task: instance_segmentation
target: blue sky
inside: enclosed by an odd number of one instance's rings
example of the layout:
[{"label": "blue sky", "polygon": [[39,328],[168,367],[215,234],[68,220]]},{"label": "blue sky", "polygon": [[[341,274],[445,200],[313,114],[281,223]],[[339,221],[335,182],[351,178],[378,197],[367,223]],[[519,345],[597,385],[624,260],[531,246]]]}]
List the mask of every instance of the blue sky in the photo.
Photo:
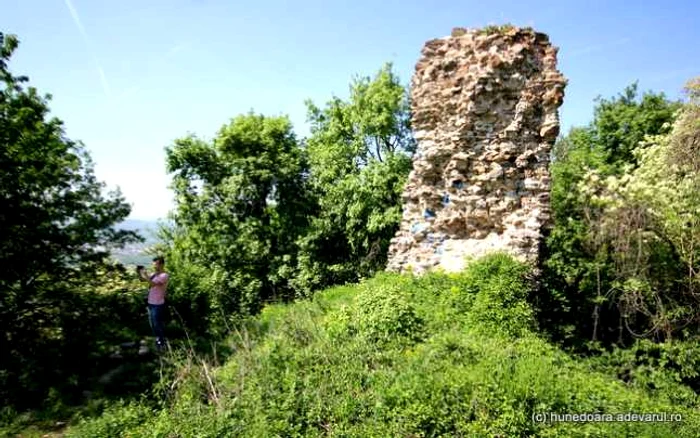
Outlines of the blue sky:
[{"label": "blue sky", "polygon": [[508,22],[545,32],[559,49],[559,68],[570,81],[560,113],[563,129],[589,122],[596,96],[612,96],[637,79],[642,90],[662,91],[677,99],[686,80],[700,74],[700,1],[546,1],[368,1],[118,0],[1,0],[0,31],[17,34],[22,42],[10,65],[15,73],[27,74],[38,90],[53,94],[52,113],[65,121],[67,136],[85,143],[96,163],[96,175],[111,188],[119,186],[133,208],[131,218],[151,219],[164,217],[172,204],[164,162],[164,148],[176,138],[191,132],[210,139],[231,117],[252,110],[269,115],[289,115],[299,136],[307,135],[304,100],[309,98],[321,105],[334,95],[345,97],[353,75],[372,75],[385,62],[392,61],[403,82],[408,83],[425,40],[448,35],[453,27],[477,27]]}]

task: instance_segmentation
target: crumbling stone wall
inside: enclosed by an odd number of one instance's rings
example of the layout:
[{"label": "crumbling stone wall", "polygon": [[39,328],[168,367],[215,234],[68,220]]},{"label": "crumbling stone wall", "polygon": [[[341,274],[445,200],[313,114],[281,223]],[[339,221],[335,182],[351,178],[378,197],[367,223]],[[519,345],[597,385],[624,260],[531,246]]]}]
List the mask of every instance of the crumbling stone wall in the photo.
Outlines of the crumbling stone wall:
[{"label": "crumbling stone wall", "polygon": [[432,40],[425,44],[412,81],[412,124],[418,148],[403,196],[404,206],[402,224],[390,247],[387,270],[402,271],[409,267],[417,274],[438,266],[448,271],[462,270],[467,256],[479,256],[494,250],[506,251],[521,260],[532,261],[537,259],[543,230],[550,222],[549,194],[550,180],[548,168],[550,150],[559,132],[558,107],[562,104],[566,80],[556,69],[557,48],[550,44],[547,35],[528,29],[503,27],[483,30],[454,29],[451,37]]}]

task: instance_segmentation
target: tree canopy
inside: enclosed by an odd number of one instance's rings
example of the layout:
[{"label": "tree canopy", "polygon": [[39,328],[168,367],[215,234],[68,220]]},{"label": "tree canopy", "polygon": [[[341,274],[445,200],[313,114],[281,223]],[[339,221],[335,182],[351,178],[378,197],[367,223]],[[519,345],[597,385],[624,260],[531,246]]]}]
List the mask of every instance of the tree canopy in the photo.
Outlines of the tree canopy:
[{"label": "tree canopy", "polygon": [[[617,195],[617,209],[613,209],[601,199],[608,199],[624,187],[661,184],[677,185],[676,177],[660,178],[651,174],[667,167],[660,162],[662,153],[657,144],[664,144],[677,134],[679,127],[673,125],[680,111],[688,111],[688,106],[668,99],[661,93],[644,93],[641,97],[634,83],[613,99],[597,99],[593,121],[587,126],[574,128],[555,145],[551,170],[553,183],[551,199],[555,222],[547,241],[547,253],[544,263],[549,269],[547,297],[555,301],[543,305],[548,313],[559,307],[560,315],[573,315],[555,324],[565,338],[576,335],[596,341],[625,343],[638,334],[670,336],[676,329],[659,323],[659,304],[642,303],[640,285],[661,292],[669,298],[677,285],[680,266],[675,245],[666,240],[647,247],[642,258],[640,248],[632,242],[639,238],[648,243],[646,235],[651,227],[659,230],[670,224],[657,219],[654,225],[647,214],[651,199]],[[662,195],[660,191],[650,190],[649,194],[659,201],[667,202],[678,197]],[[687,301],[671,312],[686,311]],[[693,202],[689,192],[682,192],[687,202]],[[676,305],[666,301],[667,311]],[[675,319],[664,311],[665,318]]]},{"label": "tree canopy", "polygon": [[213,140],[206,141],[191,135],[177,140],[167,150],[167,170],[173,175],[172,186],[176,196],[177,207],[172,216],[175,226],[163,231],[171,267],[178,273],[173,279],[173,297],[211,309],[213,326],[222,325],[225,318],[254,311],[265,302],[307,295],[321,287],[355,280],[384,268],[389,241],[395,232],[401,217],[400,197],[415,146],[410,130],[407,93],[388,63],[373,77],[356,77],[351,84],[349,100],[332,98],[323,109],[307,101],[311,133],[308,139],[297,139],[288,118],[267,116],[251,113],[237,117],[221,128]]},{"label": "tree canopy", "polygon": [[312,126],[312,134],[308,141],[312,184],[319,207],[319,212],[312,221],[310,230],[301,243],[299,290],[308,291],[325,286],[366,277],[384,268],[389,244],[397,229],[401,218],[401,196],[416,146],[410,127],[410,108],[407,91],[393,71],[391,64],[386,64],[372,77],[356,77],[351,84],[348,101],[333,97],[323,109],[307,101],[308,118]]},{"label": "tree canopy", "polygon": [[[67,343],[74,342],[66,325],[74,316],[87,309],[73,308],[72,313],[65,310],[89,277],[97,272],[111,248],[139,239],[132,231],[117,230],[114,226],[128,216],[130,207],[118,191],[105,194],[104,185],[95,177],[90,156],[82,143],[68,139],[64,134],[62,122],[56,118],[49,118],[49,95],[41,96],[35,88],[27,85],[28,77],[14,75],[9,68],[10,60],[19,43],[15,36],[0,34],[0,169],[0,260],[0,349],[3,353],[0,368],[0,391],[22,388],[18,381],[27,381],[26,388],[36,388],[42,385],[41,379],[26,380],[37,370],[55,365]],[[43,363],[39,358],[53,355],[54,360]],[[17,395],[5,393],[10,399]]]}]

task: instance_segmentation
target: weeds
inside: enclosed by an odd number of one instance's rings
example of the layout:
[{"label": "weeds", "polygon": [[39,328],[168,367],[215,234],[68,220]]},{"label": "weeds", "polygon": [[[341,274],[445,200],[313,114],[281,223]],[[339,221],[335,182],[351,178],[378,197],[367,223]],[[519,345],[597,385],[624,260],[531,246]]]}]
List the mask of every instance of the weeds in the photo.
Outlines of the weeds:
[{"label": "weeds", "polygon": [[[473,262],[463,275],[432,274],[417,278],[384,273],[359,285],[329,289],[310,301],[270,306],[258,317],[234,328],[226,342],[233,351],[224,365],[217,368],[190,348],[171,354],[163,384],[167,384],[172,397],[156,411],[140,404],[113,405],[104,415],[71,428],[69,436],[111,437],[210,436],[497,436],[693,436],[700,422],[689,402],[663,396],[641,386],[629,387],[601,367],[592,370],[589,363],[575,360],[537,336],[528,303],[528,268],[501,254]],[[532,415],[541,412],[643,412],[679,412],[685,417],[683,423],[634,423],[540,424],[532,421]],[[693,365],[676,349],[671,349],[678,361],[685,360],[687,370]]]}]

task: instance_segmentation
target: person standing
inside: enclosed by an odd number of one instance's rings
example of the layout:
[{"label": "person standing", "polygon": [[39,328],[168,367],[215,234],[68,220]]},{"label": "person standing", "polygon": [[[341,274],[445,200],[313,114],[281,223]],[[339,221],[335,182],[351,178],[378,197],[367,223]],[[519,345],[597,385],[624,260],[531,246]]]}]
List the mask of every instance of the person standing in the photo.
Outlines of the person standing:
[{"label": "person standing", "polygon": [[144,281],[149,283],[149,291],[147,300],[149,319],[156,341],[156,345],[159,350],[163,349],[165,345],[164,320],[166,301],[167,287],[169,276],[164,269],[165,262],[164,257],[158,256],[153,259],[154,273],[149,276],[144,267],[139,267],[139,277]]}]

